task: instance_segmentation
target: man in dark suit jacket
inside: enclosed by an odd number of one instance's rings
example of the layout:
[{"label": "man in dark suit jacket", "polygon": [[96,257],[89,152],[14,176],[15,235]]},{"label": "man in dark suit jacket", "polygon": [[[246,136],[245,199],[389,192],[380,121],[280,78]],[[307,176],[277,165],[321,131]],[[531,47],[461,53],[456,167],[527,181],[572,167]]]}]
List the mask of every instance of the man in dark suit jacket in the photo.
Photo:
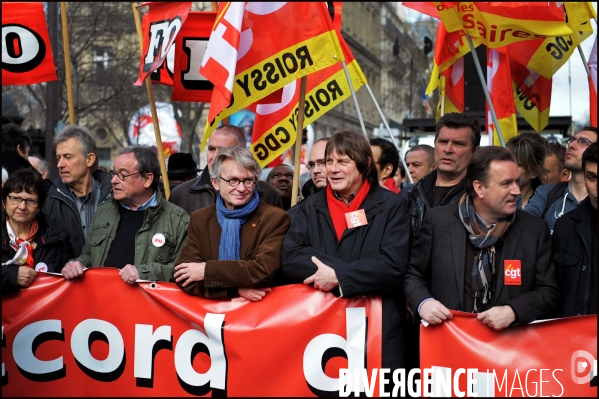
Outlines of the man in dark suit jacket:
[{"label": "man in dark suit jacket", "polygon": [[431,209],[427,214],[412,251],[404,287],[408,303],[413,313],[418,313],[422,319],[431,324],[438,324],[453,317],[449,309],[478,313],[478,320],[497,331],[517,324],[554,316],[558,305],[558,284],[556,270],[551,258],[551,242],[548,228],[544,221],[515,208],[519,193],[517,165],[509,150],[499,147],[487,147],[477,150],[468,166],[465,188],[466,192],[459,202],[442,208]]}]

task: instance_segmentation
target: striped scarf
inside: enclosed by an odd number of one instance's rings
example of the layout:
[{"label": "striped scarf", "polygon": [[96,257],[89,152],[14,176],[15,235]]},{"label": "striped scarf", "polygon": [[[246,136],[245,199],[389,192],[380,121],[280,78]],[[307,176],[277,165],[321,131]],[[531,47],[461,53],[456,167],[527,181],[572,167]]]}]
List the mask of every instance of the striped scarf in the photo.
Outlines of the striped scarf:
[{"label": "striped scarf", "polygon": [[474,304],[473,313],[479,313],[489,302],[491,298],[491,291],[490,286],[492,276],[495,272],[494,263],[495,248],[494,246],[507,230],[513,221],[515,214],[510,217],[502,219],[495,223],[489,230],[484,223],[480,223],[475,213],[474,207],[470,201],[468,195],[464,193],[459,202],[459,215],[462,222],[469,234],[470,241],[475,248],[476,252],[472,269],[472,287],[474,298]]}]

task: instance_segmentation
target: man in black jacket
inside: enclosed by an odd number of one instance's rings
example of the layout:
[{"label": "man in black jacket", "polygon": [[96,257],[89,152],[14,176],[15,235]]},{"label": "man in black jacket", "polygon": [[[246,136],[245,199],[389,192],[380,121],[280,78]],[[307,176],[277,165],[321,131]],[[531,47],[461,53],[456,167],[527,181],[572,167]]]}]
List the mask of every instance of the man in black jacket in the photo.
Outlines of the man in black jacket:
[{"label": "man in black jacket", "polygon": [[415,184],[401,191],[400,196],[409,202],[409,209],[412,244],[415,239],[427,211],[433,208],[446,205],[450,203],[457,202],[464,192],[464,181],[469,161],[480,144],[480,125],[476,119],[464,114],[456,113],[449,113],[440,118],[436,128],[434,152],[434,161],[436,165],[436,169]]},{"label": "man in black jacket", "polygon": [[[198,178],[182,183],[173,189],[170,196],[169,201],[179,206],[184,209],[190,214],[196,210],[215,204],[216,200],[217,194],[210,181],[210,174],[215,156],[220,148],[237,146],[246,147],[246,139],[242,130],[235,126],[231,125],[224,125],[217,128],[208,140],[207,159],[207,166]],[[259,180],[256,189],[260,197],[260,200],[272,205],[282,208],[283,206],[278,190],[266,182]]]},{"label": "man in black jacket", "polygon": [[23,168],[33,168],[29,162],[28,157],[32,142],[30,137],[27,132],[26,132],[14,123],[10,123],[2,126],[2,165],[7,171],[9,176],[14,172]]},{"label": "man in black jacket", "polygon": [[576,209],[564,215],[556,221],[553,237],[553,258],[558,270],[562,303],[561,312],[562,317],[597,314],[597,188],[597,143],[595,142],[586,149],[582,157],[582,166],[584,173],[584,179],[588,197],[582,201]]},{"label": "man in black jacket", "polygon": [[406,270],[409,250],[409,226],[407,216],[407,203],[394,193],[381,187],[378,182],[378,174],[368,140],[361,134],[349,131],[341,131],[332,136],[326,148],[326,173],[329,183],[327,187],[301,203],[284,241],[282,255],[284,273],[296,281],[312,285],[316,289],[347,298],[370,294],[382,296],[383,311],[382,318],[382,367],[393,369],[404,367],[404,353],[402,323],[402,316],[405,305],[403,298],[402,285]]},{"label": "man in black jacket", "polygon": [[56,149],[57,165],[60,176],[53,181],[54,184],[50,187],[44,210],[46,214],[54,223],[67,229],[70,236],[75,258],[79,256],[85,243],[85,238],[92,219],[99,205],[106,200],[112,190],[111,175],[98,169],[97,146],[89,130],[83,127],[74,125],[68,125],[54,137],[54,144]]}]

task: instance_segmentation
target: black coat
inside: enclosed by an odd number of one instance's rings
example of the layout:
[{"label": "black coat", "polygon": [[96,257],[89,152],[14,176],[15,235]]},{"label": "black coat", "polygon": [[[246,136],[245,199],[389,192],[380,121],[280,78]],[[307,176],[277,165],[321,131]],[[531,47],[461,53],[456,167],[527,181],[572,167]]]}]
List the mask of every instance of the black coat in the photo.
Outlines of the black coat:
[{"label": "black coat", "polygon": [[2,152],[1,156],[2,160],[2,165],[7,171],[9,176],[16,171],[22,169],[31,169],[35,170],[31,164],[24,158],[17,154],[5,152]]},{"label": "black coat", "polygon": [[[574,210],[565,214],[556,221],[553,236],[553,259],[558,270],[562,303],[560,315],[564,317],[591,314],[597,314],[597,302],[590,299],[597,298],[597,238],[596,225],[593,226],[593,214],[596,222],[597,213],[595,212],[588,197]],[[594,274],[594,279],[590,276]]]},{"label": "black coat", "polygon": [[[315,255],[320,261],[334,269],[344,298],[372,294],[382,296],[383,306],[383,367],[394,368],[404,367],[402,317],[405,305],[403,298],[402,284],[406,272],[409,249],[409,221],[407,215],[408,205],[400,197],[376,184],[371,189],[361,207],[365,212],[368,221],[368,225],[346,230],[338,242],[327,204],[326,190],[322,190],[301,203],[283,243],[282,270],[288,276],[300,282],[316,272],[317,268],[310,259]],[[339,286],[331,292],[339,296]]]},{"label": "black coat", "polygon": [[[68,231],[73,249],[74,257],[79,257],[85,244],[85,234],[83,230],[81,219],[75,201],[70,194],[69,187],[58,177],[53,182],[54,184],[50,187],[44,207],[44,212],[54,224],[60,228],[64,228]],[[112,190],[111,181],[111,174],[98,170],[92,174],[93,178],[101,183],[101,191],[99,204],[105,201]]]},{"label": "black coat", "polygon": [[[558,307],[559,293],[556,270],[551,258],[550,237],[548,226],[543,220],[518,209],[514,220],[503,236],[503,245],[500,259],[495,259],[495,268],[499,274],[490,306],[510,305],[514,311],[520,323],[527,323],[536,320],[555,316]],[[450,310],[471,311],[464,306],[464,294],[466,259],[466,249],[468,234],[459,216],[459,204],[456,203],[428,210],[413,247],[404,288],[408,304],[416,317],[418,307],[424,299],[433,298],[439,301]],[[505,285],[503,276],[504,260],[520,260],[522,273],[521,285]]]},{"label": "black coat", "polygon": [[[59,272],[67,261],[73,257],[73,251],[69,239],[68,232],[64,229],[60,229],[48,223],[44,214],[41,211],[36,217],[39,225],[38,232],[34,240],[37,245],[33,252],[33,258],[36,265],[41,262],[45,263],[48,267],[48,272]],[[20,290],[16,282],[19,265],[4,265],[2,268],[2,295]],[[16,251],[9,245],[9,238],[6,226],[6,213],[4,213],[2,228],[2,264],[14,258]]]}]

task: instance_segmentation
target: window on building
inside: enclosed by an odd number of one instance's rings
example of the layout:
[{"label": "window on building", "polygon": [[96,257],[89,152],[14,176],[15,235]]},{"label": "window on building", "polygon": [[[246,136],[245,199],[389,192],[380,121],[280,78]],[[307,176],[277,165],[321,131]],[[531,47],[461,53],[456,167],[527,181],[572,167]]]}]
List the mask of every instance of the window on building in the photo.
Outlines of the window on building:
[{"label": "window on building", "polygon": [[105,71],[111,69],[113,65],[114,56],[113,55],[114,52],[112,47],[106,47],[96,46],[92,51],[92,60],[94,71]]}]

